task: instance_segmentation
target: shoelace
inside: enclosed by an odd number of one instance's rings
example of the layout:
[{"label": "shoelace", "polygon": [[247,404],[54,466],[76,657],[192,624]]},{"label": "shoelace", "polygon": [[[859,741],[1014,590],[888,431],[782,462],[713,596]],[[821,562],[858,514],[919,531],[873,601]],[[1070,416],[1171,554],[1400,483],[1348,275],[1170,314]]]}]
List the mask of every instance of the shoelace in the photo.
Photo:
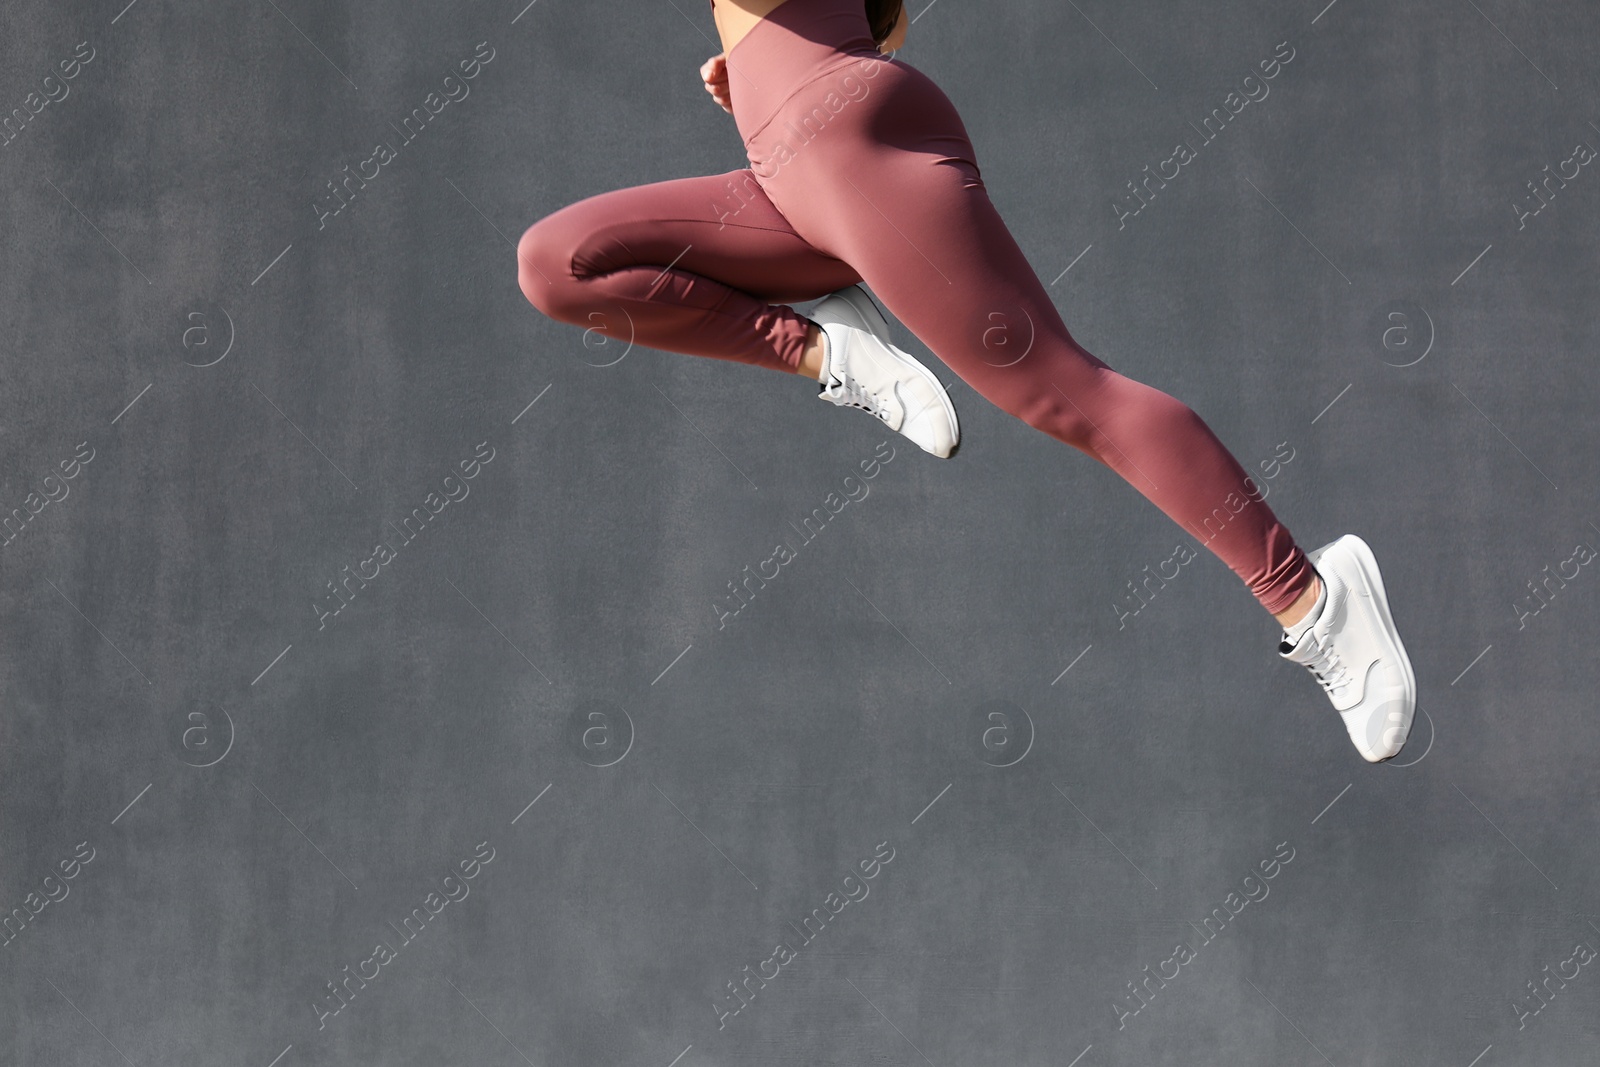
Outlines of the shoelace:
[{"label": "shoelace", "polygon": [[1331,644],[1325,642],[1314,632],[1310,635],[1315,654],[1306,665],[1315,678],[1330,696],[1334,695],[1349,684],[1351,680],[1348,670]]},{"label": "shoelace", "polygon": [[842,406],[853,406],[867,411],[882,421],[888,422],[891,417],[887,409],[887,401],[865,390],[852,378],[839,378],[835,375],[833,384],[825,387],[823,391],[833,402]]}]

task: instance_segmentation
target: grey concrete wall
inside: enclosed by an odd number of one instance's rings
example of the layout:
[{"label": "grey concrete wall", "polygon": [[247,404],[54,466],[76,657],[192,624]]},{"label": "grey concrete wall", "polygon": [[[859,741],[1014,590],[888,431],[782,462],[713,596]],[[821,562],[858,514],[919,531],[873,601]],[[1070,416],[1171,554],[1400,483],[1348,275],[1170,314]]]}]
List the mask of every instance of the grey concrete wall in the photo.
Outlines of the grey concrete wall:
[{"label": "grey concrete wall", "polygon": [[[803,545],[791,529],[889,438],[868,417],[819,405],[798,379],[593,339],[537,315],[518,292],[512,243],[538,217],[592,192],[741,165],[738,134],[697,84],[713,28],[703,3],[485,0],[448,4],[28,0],[7,6],[0,42],[0,110],[22,109],[0,154],[6,232],[0,262],[0,511],[28,516],[0,552],[0,907],[13,916],[0,953],[0,1064],[797,1064],[1306,1064],[1566,1067],[1595,1058],[1597,636],[1600,573],[1572,559],[1600,545],[1594,406],[1600,176],[1574,155],[1600,145],[1596,9],[1572,3],[921,2],[905,59],[936,78],[965,115],[991,192],[1081,342],[1112,365],[1191,402],[1249,467],[1278,458],[1269,499],[1307,546],[1357,531],[1377,550],[1422,688],[1416,738],[1394,765],[1366,766],[1314,684],[1275,655],[1276,630],[1223,565],[1203,554],[1134,618],[1115,611],[1126,583],[1191,540],[1112,474],[955,386],[966,444],[950,463],[893,440],[869,492]],[[1286,41],[1292,61],[1136,215],[1115,205]],[[478,75],[336,215],[326,191],[478,49]],[[797,558],[723,629],[713,604],[783,539]],[[373,558],[379,573],[335,615],[329,586]],[[1545,167],[1577,176],[1533,203]],[[1561,570],[1573,576],[1536,601],[1527,583]]]}]

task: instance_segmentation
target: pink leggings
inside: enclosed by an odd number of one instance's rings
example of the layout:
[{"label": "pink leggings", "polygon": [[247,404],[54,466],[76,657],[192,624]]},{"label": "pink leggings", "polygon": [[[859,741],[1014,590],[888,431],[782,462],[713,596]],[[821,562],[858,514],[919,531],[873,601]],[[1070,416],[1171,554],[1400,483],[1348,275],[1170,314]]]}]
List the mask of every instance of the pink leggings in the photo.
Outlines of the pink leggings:
[{"label": "pink leggings", "polygon": [[568,206],[530,227],[518,245],[520,286],[531,303],[552,318],[650,347],[792,371],[800,362],[810,322],[781,302],[810,300],[863,280],[893,315],[970,386],[995,405],[1110,467],[1227,564],[1269,612],[1282,612],[1309,587],[1315,571],[1263,500],[1260,488],[1191,408],[1157,390],[1118,374],[1077,343],[988,197],[963,123],[943,92],[915,68],[876,53],[861,0],[788,0],[753,28],[728,57],[734,113],[751,165],[748,169],[609,192]]}]

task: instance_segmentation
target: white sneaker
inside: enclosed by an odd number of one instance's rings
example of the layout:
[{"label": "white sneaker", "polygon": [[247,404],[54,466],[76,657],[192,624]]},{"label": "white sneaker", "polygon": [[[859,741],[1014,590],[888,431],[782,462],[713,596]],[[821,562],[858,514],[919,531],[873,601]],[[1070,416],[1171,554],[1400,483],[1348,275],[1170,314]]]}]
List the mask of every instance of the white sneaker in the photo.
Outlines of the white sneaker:
[{"label": "white sneaker", "polygon": [[1407,739],[1415,711],[1416,684],[1412,667],[1391,616],[1381,575],[1369,546],[1358,536],[1346,535],[1308,554],[1327,590],[1323,610],[1293,645],[1286,631],[1278,649],[1283,657],[1307,667],[1320,683],[1345,722],[1349,736],[1362,756],[1370,762],[1382,762],[1398,754]]},{"label": "white sneaker", "polygon": [[889,326],[869,296],[857,285],[833,294],[819,303],[808,317],[819,325],[825,337],[824,367],[819,398],[839,406],[863,408],[931,454],[943,458],[951,456],[959,445],[959,427],[956,412],[944,387],[927,367],[889,342]]}]

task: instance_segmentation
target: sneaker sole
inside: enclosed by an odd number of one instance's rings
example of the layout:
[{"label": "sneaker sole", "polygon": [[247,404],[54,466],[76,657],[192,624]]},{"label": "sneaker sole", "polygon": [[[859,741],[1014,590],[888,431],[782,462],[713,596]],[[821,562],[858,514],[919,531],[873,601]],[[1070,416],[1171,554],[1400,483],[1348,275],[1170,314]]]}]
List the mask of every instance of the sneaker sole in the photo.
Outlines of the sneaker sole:
[{"label": "sneaker sole", "polygon": [[1380,570],[1374,555],[1365,541],[1358,536],[1350,534],[1339,539],[1351,553],[1362,581],[1375,604],[1389,636],[1394,643],[1403,669],[1412,706],[1412,720],[1406,724],[1407,736],[1399,751],[1376,762],[1386,762],[1398,756],[1409,740],[1414,718],[1417,690],[1413,668],[1393,620]]},{"label": "sneaker sole", "polygon": [[[1380,569],[1373,553],[1365,541],[1356,535],[1348,535],[1354,543],[1350,546],[1378,592],[1377,603],[1382,616],[1400,654],[1402,665],[1405,671],[1408,691],[1412,702],[1413,722],[1418,693],[1413,667],[1393,619]],[[1412,724],[1407,724],[1407,741]]]},{"label": "sneaker sole", "polygon": [[[914,357],[893,345],[886,345],[894,355],[917,372],[934,392],[941,402],[950,422],[953,432],[953,439],[949,454],[943,458],[952,458],[960,447],[961,436],[956,412],[945,388],[934,373]],[[922,414],[920,407],[915,414]]]}]

